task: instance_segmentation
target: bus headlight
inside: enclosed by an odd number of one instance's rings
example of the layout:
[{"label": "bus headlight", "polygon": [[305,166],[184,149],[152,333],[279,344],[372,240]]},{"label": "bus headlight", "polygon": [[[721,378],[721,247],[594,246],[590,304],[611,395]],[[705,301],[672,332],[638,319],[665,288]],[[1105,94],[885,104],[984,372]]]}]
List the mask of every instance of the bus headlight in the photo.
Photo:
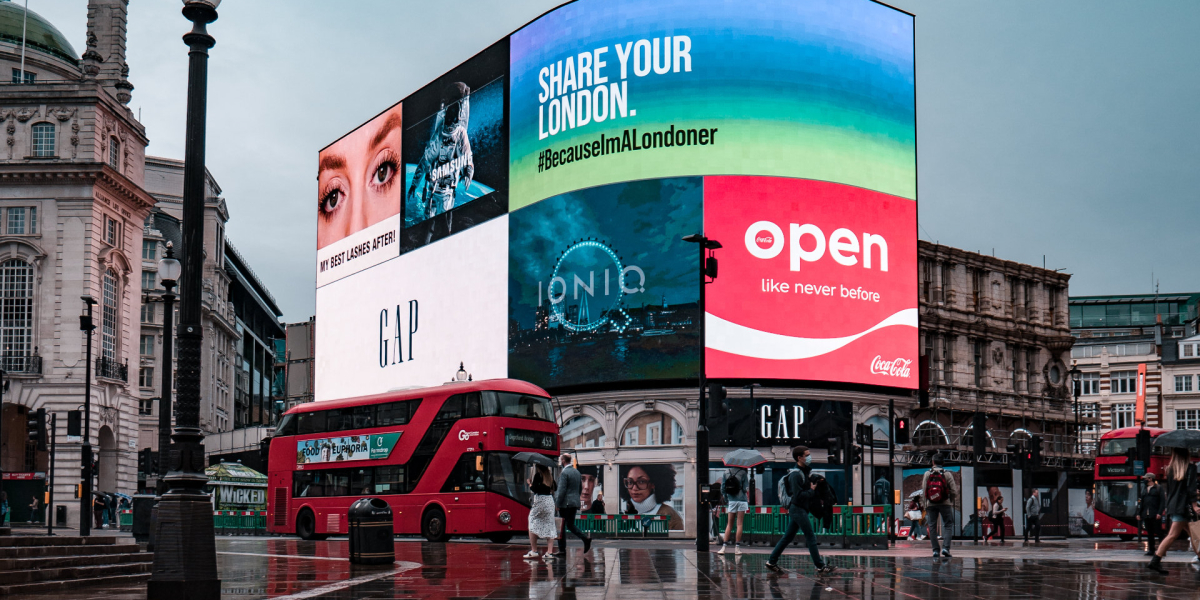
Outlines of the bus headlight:
[{"label": "bus headlight", "polygon": [[497,516],[498,521],[502,524],[506,525],[510,523],[512,517],[510,512],[506,510],[502,510]]}]

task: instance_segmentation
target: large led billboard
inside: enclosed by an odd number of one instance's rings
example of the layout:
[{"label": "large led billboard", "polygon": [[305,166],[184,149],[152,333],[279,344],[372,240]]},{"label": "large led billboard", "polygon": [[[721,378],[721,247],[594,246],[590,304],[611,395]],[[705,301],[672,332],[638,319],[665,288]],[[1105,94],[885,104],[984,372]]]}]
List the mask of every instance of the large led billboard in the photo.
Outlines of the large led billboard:
[{"label": "large led billboard", "polygon": [[[318,276],[317,399],[326,399],[445,381],[461,361],[475,376],[515,376],[554,390],[695,379],[704,348],[708,377],[750,380],[804,380],[915,388],[917,359],[915,78],[912,16],[870,0],[577,0],[551,11],[405,98],[390,111],[399,114],[398,186],[387,251],[333,276]],[[436,331],[437,351],[401,370],[354,371],[367,357],[360,341],[378,336],[380,304],[406,294],[434,298],[457,322]],[[706,287],[706,315],[699,314],[697,247],[680,239],[697,232],[721,242],[719,278]]]}]

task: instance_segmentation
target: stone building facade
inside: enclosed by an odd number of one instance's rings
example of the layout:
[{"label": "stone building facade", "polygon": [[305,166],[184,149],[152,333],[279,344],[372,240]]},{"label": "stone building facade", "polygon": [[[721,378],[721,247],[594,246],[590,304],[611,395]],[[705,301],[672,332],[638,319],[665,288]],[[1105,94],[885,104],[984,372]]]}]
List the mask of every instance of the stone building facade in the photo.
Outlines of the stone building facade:
[{"label": "stone building facade", "polygon": [[[89,0],[86,52],[80,57],[55,27],[30,10],[23,73],[20,67],[23,5],[0,2],[0,73],[12,73],[12,83],[0,86],[0,124],[6,144],[0,150],[0,284],[3,288],[0,342],[9,388],[4,395],[0,423],[4,430],[0,461],[5,472],[30,472],[43,479],[48,469],[48,454],[26,444],[24,424],[27,412],[41,408],[58,416],[55,498],[67,508],[67,524],[78,526],[78,501],[71,500],[80,472],[80,440],[66,437],[66,413],[83,405],[86,361],[85,335],[78,326],[86,295],[95,300],[90,428],[86,435],[99,454],[98,491],[134,493],[138,431],[137,381],[129,372],[138,362],[142,226],[156,201],[144,188],[146,132],[127,105],[132,90],[124,58],[126,0]],[[9,503],[25,512],[30,498],[12,497]],[[5,490],[16,493],[15,482],[5,481]],[[19,489],[27,497],[32,487]]]}]

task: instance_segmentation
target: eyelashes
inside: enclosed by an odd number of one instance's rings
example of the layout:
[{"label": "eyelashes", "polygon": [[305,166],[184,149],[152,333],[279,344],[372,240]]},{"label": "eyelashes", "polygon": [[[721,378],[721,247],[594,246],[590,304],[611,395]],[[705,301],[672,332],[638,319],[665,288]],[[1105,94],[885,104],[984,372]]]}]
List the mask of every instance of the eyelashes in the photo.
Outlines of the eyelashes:
[{"label": "eyelashes", "polygon": [[335,212],[342,208],[346,201],[347,194],[341,181],[335,179],[327,184],[324,189],[320,191],[318,199],[318,216],[325,219],[331,218]]},{"label": "eyelashes", "polygon": [[397,178],[399,163],[399,158],[396,153],[389,148],[385,148],[377,156],[369,173],[368,184],[375,192],[385,192],[393,186]]}]

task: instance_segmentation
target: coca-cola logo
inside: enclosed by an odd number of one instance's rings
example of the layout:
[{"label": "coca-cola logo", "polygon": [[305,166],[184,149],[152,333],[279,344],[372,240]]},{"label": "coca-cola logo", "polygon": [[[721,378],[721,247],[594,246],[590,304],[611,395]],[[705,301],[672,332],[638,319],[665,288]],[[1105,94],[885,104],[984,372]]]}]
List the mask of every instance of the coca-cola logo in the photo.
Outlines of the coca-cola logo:
[{"label": "coca-cola logo", "polygon": [[909,359],[897,358],[893,360],[883,360],[879,354],[872,361],[870,367],[871,374],[877,374],[895,377],[908,378],[910,375],[910,368],[912,361]]}]

